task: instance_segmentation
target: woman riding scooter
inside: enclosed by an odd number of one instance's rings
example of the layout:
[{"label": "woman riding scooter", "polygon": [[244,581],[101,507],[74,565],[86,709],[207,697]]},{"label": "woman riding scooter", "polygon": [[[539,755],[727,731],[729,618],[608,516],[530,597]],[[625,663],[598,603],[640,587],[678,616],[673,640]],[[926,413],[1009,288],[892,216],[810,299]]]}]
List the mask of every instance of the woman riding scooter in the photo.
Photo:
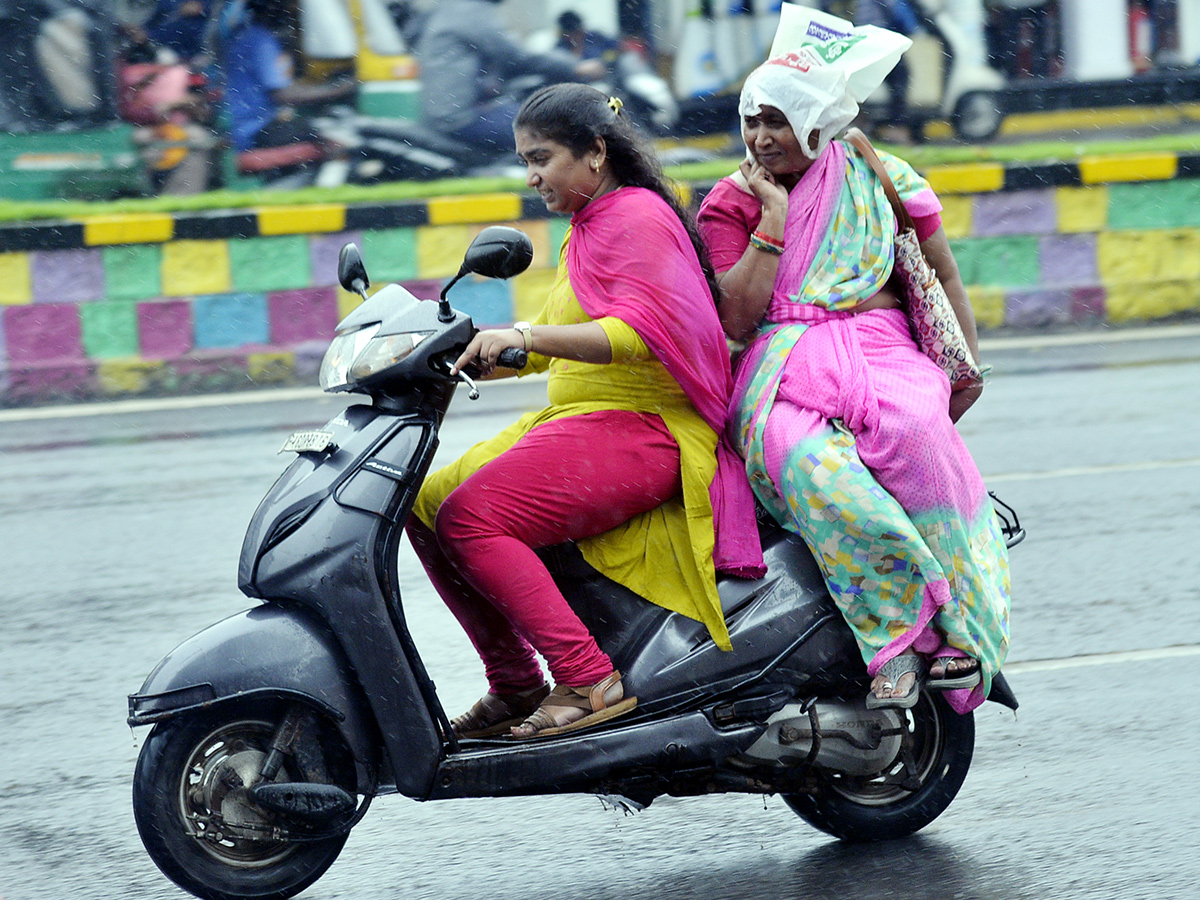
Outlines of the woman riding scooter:
[{"label": "woman riding scooter", "polygon": [[[727,350],[714,304],[716,286],[693,224],[614,99],[584,85],[562,84],[540,90],[524,103],[514,123],[516,150],[549,211],[572,214],[555,284],[541,313],[532,322],[478,333],[454,365],[456,372],[471,363],[490,376],[503,349],[520,347],[531,353],[529,370],[549,373],[549,407],[528,415],[425,480],[407,531],[437,590],[462,624],[485,664],[490,691],[451,724],[459,737],[485,736],[511,730],[516,737],[547,736],[603,722],[633,708],[637,698],[625,697],[619,673],[566,601],[534,550],[573,539],[594,567],[646,599],[705,623],[718,646],[730,647],[715,583],[715,569],[751,576],[763,573],[750,490],[735,455],[718,441],[732,385]],[[545,657],[557,687],[549,690],[533,651]]]}]

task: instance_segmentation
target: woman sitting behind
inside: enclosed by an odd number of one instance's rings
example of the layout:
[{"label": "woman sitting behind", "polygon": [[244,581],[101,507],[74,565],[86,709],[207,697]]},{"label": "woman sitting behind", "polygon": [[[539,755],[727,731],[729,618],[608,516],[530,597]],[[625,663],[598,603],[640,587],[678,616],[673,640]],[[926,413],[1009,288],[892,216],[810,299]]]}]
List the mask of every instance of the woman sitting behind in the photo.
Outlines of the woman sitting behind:
[{"label": "woman sitting behind", "polygon": [[[531,371],[549,371],[549,407],[529,415],[426,478],[407,532],[435,587],[464,628],[484,663],[490,689],[469,711],[451,721],[455,733],[466,738],[511,732],[519,738],[550,735],[604,721],[632,709],[636,698],[625,698],[620,674],[567,603],[534,550],[573,539],[596,569],[651,601],[703,622],[719,646],[730,647],[715,585],[715,568],[753,575],[763,568],[750,491],[735,453],[718,444],[732,387],[728,352],[715,306],[716,281],[702,265],[699,234],[614,100],[583,85],[561,84],[534,93],[520,109],[514,125],[516,151],[549,211],[572,215],[549,300],[533,322],[478,333],[455,364],[456,370],[472,362],[488,376],[506,347],[528,349]],[[534,651],[545,658],[557,687],[548,688]]]},{"label": "woman sitting behind", "polygon": [[[858,148],[832,137],[848,125],[858,108],[848,95],[826,106],[805,89],[806,69],[784,55],[759,66],[746,80],[739,107],[749,158],[706,196],[697,220],[721,283],[720,316],[730,338],[752,340],[738,363],[729,436],[742,451],[756,496],[781,524],[804,537],[821,567],[829,589],[854,632],[872,680],[867,706],[912,706],[922,684],[947,691],[952,707],[963,713],[983,702],[1008,650],[1008,552],[980,475],[953,423],[981,394],[979,383],[953,392],[947,375],[915,346],[892,272],[896,218],[880,181]],[[977,359],[978,353],[973,315],[939,216],[941,205],[926,182],[902,159],[879,154],[914,220],[925,255],[940,277]]]}]

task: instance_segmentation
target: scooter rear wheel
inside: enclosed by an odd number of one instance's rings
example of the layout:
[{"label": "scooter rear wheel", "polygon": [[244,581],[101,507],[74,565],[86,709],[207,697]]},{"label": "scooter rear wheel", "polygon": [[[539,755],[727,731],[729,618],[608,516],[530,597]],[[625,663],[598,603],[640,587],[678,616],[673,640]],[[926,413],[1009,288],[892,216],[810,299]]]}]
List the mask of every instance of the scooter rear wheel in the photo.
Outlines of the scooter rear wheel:
[{"label": "scooter rear wheel", "polygon": [[869,779],[827,774],[813,793],[784,794],[785,801],[796,814],[818,829],[846,841],[883,841],[909,836],[932,822],[948,807],[964,781],[973,756],[975,730],[972,714],[960,715],[951,710],[942,697],[925,691],[913,709],[903,712],[908,726],[911,751],[910,770],[899,760],[883,775]]},{"label": "scooter rear wheel", "polygon": [[[268,752],[277,723],[269,716],[232,709],[215,709],[155,725],[139,755],[133,783],[133,807],[137,826],[146,850],[163,873],[180,887],[205,900],[241,900],[248,897],[277,900],[291,897],[316,881],[335,861],[349,834],[293,842],[271,834],[271,826],[279,824],[271,813],[254,804],[246,794],[243,777],[256,777]],[[276,781],[303,781],[286,761]],[[354,792],[353,776],[343,771],[335,778],[345,790]]]}]

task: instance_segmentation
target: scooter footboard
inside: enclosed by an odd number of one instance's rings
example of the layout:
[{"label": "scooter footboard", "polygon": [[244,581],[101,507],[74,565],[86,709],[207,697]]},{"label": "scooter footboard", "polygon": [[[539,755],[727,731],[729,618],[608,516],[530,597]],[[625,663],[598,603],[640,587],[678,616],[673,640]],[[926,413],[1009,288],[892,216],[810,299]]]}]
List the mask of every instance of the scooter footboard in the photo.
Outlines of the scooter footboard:
[{"label": "scooter footboard", "polygon": [[374,768],[377,764],[379,742],[375,721],[340,647],[328,632],[298,609],[268,603],[228,617],[193,636],[169,653],[153,670],[137,693],[129,695],[129,726],[148,725],[223,702],[266,703],[283,698],[303,701],[326,713],[342,733],[359,764]]},{"label": "scooter footboard", "polygon": [[717,769],[730,757],[747,749],[765,731],[762,724],[748,724],[719,728],[701,711],[678,716],[600,730],[582,730],[576,735],[541,741],[506,742],[447,756],[439,766],[429,799],[532,795],[594,791],[610,780],[661,773],[667,775],[693,768]]}]

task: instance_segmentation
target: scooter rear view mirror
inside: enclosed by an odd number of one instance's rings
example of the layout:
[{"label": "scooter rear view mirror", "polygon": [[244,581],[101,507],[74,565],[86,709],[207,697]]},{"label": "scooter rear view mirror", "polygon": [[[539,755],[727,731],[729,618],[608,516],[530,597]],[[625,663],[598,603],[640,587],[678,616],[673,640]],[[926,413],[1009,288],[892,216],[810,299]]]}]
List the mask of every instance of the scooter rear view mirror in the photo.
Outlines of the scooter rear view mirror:
[{"label": "scooter rear view mirror", "polygon": [[440,293],[439,320],[445,322],[452,320],[453,315],[446,297],[450,288],[468,272],[490,278],[507,279],[526,271],[533,258],[533,249],[530,237],[516,228],[496,225],[487,227],[480,232],[468,247],[460,270]]},{"label": "scooter rear view mirror", "polygon": [[338,264],[338,274],[339,282],[344,289],[358,294],[365,300],[367,296],[366,289],[371,285],[362,256],[356,244],[348,243],[341,248]]},{"label": "scooter rear view mirror", "polygon": [[525,271],[533,260],[533,248],[530,238],[520,230],[507,226],[491,226],[486,228],[472,241],[465,254],[463,266],[469,271],[489,278],[508,279]]}]

